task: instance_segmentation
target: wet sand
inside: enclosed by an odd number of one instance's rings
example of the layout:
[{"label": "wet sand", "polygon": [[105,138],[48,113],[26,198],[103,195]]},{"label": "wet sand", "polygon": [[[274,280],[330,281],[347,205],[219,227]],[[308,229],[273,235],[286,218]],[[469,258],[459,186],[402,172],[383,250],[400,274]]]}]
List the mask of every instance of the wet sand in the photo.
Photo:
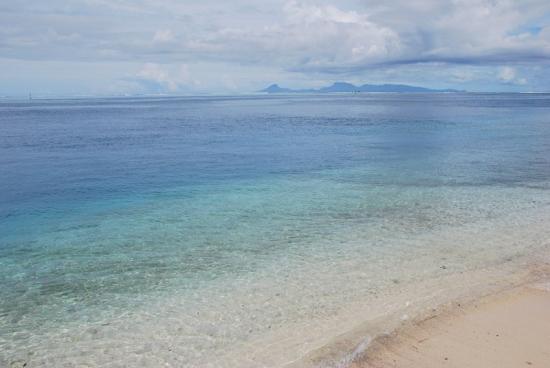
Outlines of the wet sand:
[{"label": "wet sand", "polygon": [[550,367],[550,283],[539,283],[513,289],[503,293],[484,298],[476,302],[465,305],[456,304],[444,312],[432,315],[403,327],[393,334],[377,339],[362,356],[357,358],[350,366],[354,368],[377,368],[381,367],[418,368],[443,367],[492,368],[523,367]]}]

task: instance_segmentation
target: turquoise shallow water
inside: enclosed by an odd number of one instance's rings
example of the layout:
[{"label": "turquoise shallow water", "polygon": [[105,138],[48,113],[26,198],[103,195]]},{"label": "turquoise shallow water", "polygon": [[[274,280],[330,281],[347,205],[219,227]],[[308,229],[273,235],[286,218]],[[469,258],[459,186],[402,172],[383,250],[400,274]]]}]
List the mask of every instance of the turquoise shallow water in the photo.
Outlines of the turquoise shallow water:
[{"label": "turquoise shallow water", "polygon": [[408,302],[444,301],[445,277],[485,271],[479,278],[460,278],[461,291],[501,275],[485,270],[546,252],[550,233],[546,229],[550,205],[550,94],[368,94],[360,95],[212,97],[190,98],[58,100],[0,103],[0,364],[24,360],[35,366],[159,366],[281,366],[328,342],[322,338],[380,314],[378,309],[397,310],[403,294]]}]

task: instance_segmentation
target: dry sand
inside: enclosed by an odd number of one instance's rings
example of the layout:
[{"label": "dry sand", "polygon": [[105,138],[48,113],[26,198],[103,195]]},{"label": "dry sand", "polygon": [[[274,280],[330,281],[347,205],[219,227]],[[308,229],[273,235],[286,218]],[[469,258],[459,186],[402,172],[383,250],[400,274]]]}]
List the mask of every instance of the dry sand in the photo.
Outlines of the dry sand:
[{"label": "dry sand", "polygon": [[486,298],[466,306],[457,305],[444,313],[405,326],[393,335],[377,340],[362,357],[351,364],[353,368],[389,367],[410,368],[455,367],[469,368],[550,367],[550,289],[548,284],[538,284],[519,288],[497,295]]}]

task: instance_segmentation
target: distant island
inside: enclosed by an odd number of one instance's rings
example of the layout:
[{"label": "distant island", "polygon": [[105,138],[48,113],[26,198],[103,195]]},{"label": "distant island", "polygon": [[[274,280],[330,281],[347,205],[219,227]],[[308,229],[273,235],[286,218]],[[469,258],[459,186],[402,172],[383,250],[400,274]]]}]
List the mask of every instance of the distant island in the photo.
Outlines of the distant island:
[{"label": "distant island", "polygon": [[357,86],[353,84],[344,82],[336,82],[329,86],[316,89],[296,89],[282,88],[277,84],[273,84],[266,88],[257,92],[272,93],[334,93],[349,92],[353,93],[362,92],[404,92],[411,93],[434,92],[465,92],[465,91],[453,89],[432,89],[423,87],[400,84],[386,84],[376,85],[364,84],[360,86]]}]

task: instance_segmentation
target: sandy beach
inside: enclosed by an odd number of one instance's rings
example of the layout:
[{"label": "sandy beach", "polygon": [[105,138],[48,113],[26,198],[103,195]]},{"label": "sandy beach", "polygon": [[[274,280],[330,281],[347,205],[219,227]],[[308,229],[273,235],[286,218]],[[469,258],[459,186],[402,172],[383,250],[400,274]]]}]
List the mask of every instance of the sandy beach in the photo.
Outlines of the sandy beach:
[{"label": "sandy beach", "polygon": [[352,368],[395,367],[411,368],[448,367],[490,368],[523,367],[549,367],[550,360],[550,282],[522,286],[463,305],[457,303],[443,312],[429,316],[403,327],[393,334],[377,339],[366,352],[352,363]]}]

